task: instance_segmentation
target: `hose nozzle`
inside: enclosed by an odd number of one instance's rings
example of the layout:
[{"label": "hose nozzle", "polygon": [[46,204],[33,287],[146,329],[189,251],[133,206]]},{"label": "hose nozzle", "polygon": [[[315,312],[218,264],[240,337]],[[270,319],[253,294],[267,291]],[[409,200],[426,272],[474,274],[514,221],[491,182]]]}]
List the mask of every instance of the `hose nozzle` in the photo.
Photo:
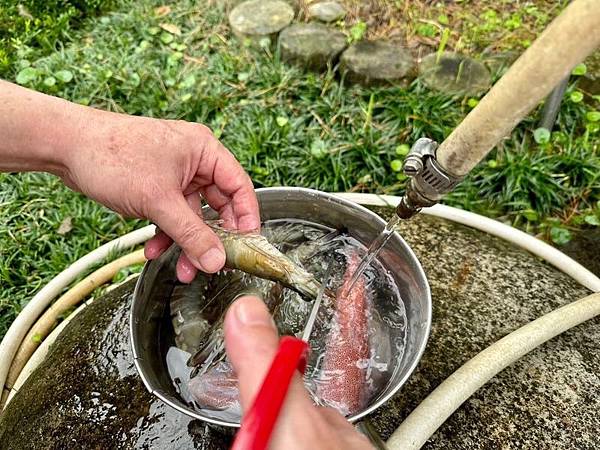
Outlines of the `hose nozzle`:
[{"label": "hose nozzle", "polygon": [[431,206],[438,202],[444,195],[452,190],[462,179],[449,173],[440,166],[436,158],[436,152],[438,145],[435,141],[427,138],[420,138],[414,144],[405,160],[403,170],[410,179],[405,193],[396,209],[396,214],[402,219],[408,219],[418,213],[422,208]]}]

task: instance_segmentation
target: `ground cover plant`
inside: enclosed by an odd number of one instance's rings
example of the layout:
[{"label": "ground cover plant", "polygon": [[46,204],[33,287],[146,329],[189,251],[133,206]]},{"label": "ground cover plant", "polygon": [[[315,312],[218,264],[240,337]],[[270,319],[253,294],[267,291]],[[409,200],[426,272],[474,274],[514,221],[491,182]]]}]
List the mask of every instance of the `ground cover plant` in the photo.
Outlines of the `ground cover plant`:
[{"label": "ground cover plant", "polygon": [[0,76],[4,77],[9,75],[14,68],[15,63],[20,60],[50,53],[70,40],[70,33],[79,26],[85,17],[96,15],[107,10],[114,5],[114,0],[25,0],[18,2],[11,0],[0,0]]},{"label": "ground cover plant", "polygon": [[[22,85],[87,105],[125,113],[206,123],[235,155],[250,174],[257,187],[283,185],[303,186],[329,191],[359,191],[392,194],[401,193],[406,180],[401,171],[402,161],[414,139],[425,136],[441,141],[477,103],[478,99],[452,97],[427,90],[417,79],[406,87],[363,87],[348,85],[333,68],[321,75],[282,64],[275,46],[251,47],[231,37],[226,19],[228,2],[180,0],[166,5],[157,0],[118,0],[113,6],[113,12],[83,20],[69,38],[69,43],[43,56],[35,51],[20,51],[6,77]],[[540,111],[533,112],[444,202],[493,217],[557,243],[569,241],[571,230],[600,224],[600,172],[598,99],[578,88],[578,78],[587,70],[582,65],[575,70],[553,133],[536,130]],[[0,263],[0,337],[17,313],[39,288],[67,265],[103,243],[146,223],[124,219],[62,186],[58,179],[44,174],[0,174],[0,249],[3,257]],[[521,51],[559,11],[561,5],[543,9],[544,2],[526,2],[517,10],[512,3],[480,1],[481,15],[466,6],[397,1],[360,3],[349,0],[350,15],[337,25],[353,40],[385,36],[400,36],[417,49],[455,49],[476,55],[487,50]],[[401,26],[399,17],[411,18]],[[363,9],[370,4],[370,15]]]}]

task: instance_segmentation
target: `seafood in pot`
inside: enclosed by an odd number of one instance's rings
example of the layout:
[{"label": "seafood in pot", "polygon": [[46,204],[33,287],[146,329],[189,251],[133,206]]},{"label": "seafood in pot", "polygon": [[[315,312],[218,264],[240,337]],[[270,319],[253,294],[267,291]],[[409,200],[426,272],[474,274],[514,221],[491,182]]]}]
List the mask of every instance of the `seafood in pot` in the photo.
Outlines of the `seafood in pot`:
[{"label": "seafood in pot", "polygon": [[[372,300],[376,295],[372,281],[382,274],[375,272],[360,277],[349,293],[347,285],[359,261],[357,251],[359,243],[341,232],[309,227],[303,223],[286,222],[279,226],[266,224],[263,229],[284,257],[306,272],[314,272],[313,280],[320,279],[332,257],[336,260],[334,272],[328,287],[342,286],[335,291],[327,291],[311,337],[312,356],[305,381],[316,402],[334,407],[344,414],[351,415],[361,410],[375,391],[386,383],[392,366],[387,364],[391,354],[378,354],[380,345],[369,345],[371,337],[384,338],[389,331],[381,313],[371,314]],[[300,335],[312,306],[304,296],[280,283],[264,279],[233,269],[210,275],[199,273],[191,285],[176,286],[171,297],[171,318],[174,334],[172,338],[177,347],[167,364],[179,364],[177,376],[171,375],[180,395],[194,406],[217,417],[239,420],[240,414],[236,376],[227,358],[224,345],[223,322],[227,307],[240,295],[254,294],[262,298],[273,316],[280,334]],[[386,294],[386,305],[391,298]],[[240,265],[249,265],[248,259]],[[251,245],[250,252],[257,252]]]},{"label": "seafood in pot", "polygon": [[322,368],[319,378],[316,382],[317,390],[317,396],[326,404],[334,407],[347,416],[358,411],[365,405],[366,371],[370,354],[368,336],[368,329],[366,281],[364,275],[359,276],[354,285],[350,286],[352,277],[360,262],[359,256],[355,252],[351,257],[343,279],[343,283],[338,291],[334,301],[335,312],[333,325],[327,339]]}]

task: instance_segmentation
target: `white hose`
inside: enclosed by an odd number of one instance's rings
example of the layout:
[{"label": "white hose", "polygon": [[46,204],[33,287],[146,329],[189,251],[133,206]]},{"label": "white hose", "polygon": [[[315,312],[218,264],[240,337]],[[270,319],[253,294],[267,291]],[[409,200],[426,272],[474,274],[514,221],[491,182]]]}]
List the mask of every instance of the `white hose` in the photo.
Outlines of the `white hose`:
[{"label": "white hose", "polygon": [[155,225],[150,225],[129,233],[98,248],[78,260],[54,278],[36,294],[16,318],[0,344],[0,385],[3,391],[8,372],[14,357],[24,337],[35,322],[56,296],[73,281],[92,266],[103,260],[113,252],[132,247],[146,241],[155,234]]},{"label": "white hose", "polygon": [[[530,235],[515,228],[492,219],[473,213],[445,205],[437,204],[430,208],[424,208],[421,213],[438,217],[460,223],[506,240],[524,249],[541,258],[573,278],[582,285],[594,292],[600,292],[600,278],[571,258],[550,245]],[[335,195],[357,203],[375,206],[387,206],[396,207],[401,197],[394,196],[353,193],[336,193]]]},{"label": "white hose", "polygon": [[19,376],[9,394],[4,408],[6,408],[14,396],[31,374],[43,361],[48,353],[51,346],[69,322],[74,318],[86,307],[92,302],[89,300],[80,305],[59,324],[43,341],[30,358],[19,374]]},{"label": "white hose", "polygon": [[406,450],[419,449],[456,409],[491,378],[524,355],[555,336],[600,314],[600,293],[596,293],[559,308],[527,324],[506,336],[481,352],[458,369],[423,400],[411,413],[394,432],[387,442],[388,450]]}]

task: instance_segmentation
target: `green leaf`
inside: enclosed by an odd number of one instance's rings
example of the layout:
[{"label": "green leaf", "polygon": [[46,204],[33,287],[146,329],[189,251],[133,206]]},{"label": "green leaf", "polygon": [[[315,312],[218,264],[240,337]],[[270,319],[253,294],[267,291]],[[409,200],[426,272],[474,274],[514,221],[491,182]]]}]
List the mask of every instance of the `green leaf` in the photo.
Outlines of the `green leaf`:
[{"label": "green leaf", "polygon": [[587,68],[585,64],[583,63],[581,63],[579,64],[573,68],[572,73],[572,75],[575,75],[580,76],[586,74],[587,70]]},{"label": "green leaf", "polygon": [[196,78],[194,74],[190,74],[179,83],[178,86],[179,89],[185,89],[192,88],[196,83]]},{"label": "green leaf", "polygon": [[21,85],[25,85],[29,84],[37,79],[40,74],[38,70],[32,67],[26,67],[19,72],[16,77],[16,82]]},{"label": "green leaf", "polygon": [[402,145],[398,145],[395,150],[395,153],[400,156],[404,156],[408,154],[410,150],[410,146],[407,144],[400,144]]},{"label": "green leaf", "polygon": [[550,131],[545,128],[538,128],[533,132],[534,140],[539,144],[545,144],[549,142],[551,134]]},{"label": "green leaf", "polygon": [[140,76],[135,72],[134,72],[130,74],[128,79],[127,82],[130,86],[137,87],[140,85],[141,81]]},{"label": "green leaf", "polygon": [[478,105],[479,101],[478,99],[473,98],[469,98],[467,102],[468,106],[472,108],[476,107]]},{"label": "green leaf", "polygon": [[64,83],[69,83],[73,78],[73,74],[71,71],[67,70],[60,70],[54,74],[58,80],[59,80]]},{"label": "green leaf", "polygon": [[598,111],[590,111],[586,113],[586,117],[587,121],[592,122],[596,122],[600,121],[600,112]]},{"label": "green leaf", "polygon": [[240,82],[244,82],[244,81],[248,80],[248,79],[250,75],[248,72],[242,72],[238,73],[237,77]]},{"label": "green leaf", "polygon": [[180,97],[181,102],[185,102],[189,101],[192,97],[192,94],[190,93],[186,93]]},{"label": "green leaf", "polygon": [[442,25],[447,25],[449,24],[449,20],[448,16],[444,14],[440,14],[439,16],[438,14],[437,21]]},{"label": "green leaf", "polygon": [[550,231],[551,238],[553,242],[559,245],[563,245],[567,243],[572,239],[572,235],[567,229],[560,227],[552,227]]},{"label": "green leaf", "polygon": [[578,103],[582,101],[584,96],[583,97],[583,93],[579,91],[575,91],[570,94],[570,100],[574,103]]},{"label": "green leaf", "polygon": [[350,36],[351,42],[355,42],[361,40],[364,36],[367,30],[367,25],[364,21],[360,21],[351,27],[350,32]]},{"label": "green leaf", "polygon": [[372,182],[372,176],[369,174],[367,174],[358,179],[358,183],[363,184],[367,184],[371,182]]},{"label": "green leaf", "polygon": [[148,29],[148,33],[151,35],[156,35],[161,31],[159,27],[151,27]]},{"label": "green leaf", "polygon": [[390,164],[391,169],[395,172],[399,172],[402,170],[403,162],[400,160],[399,160],[395,159],[397,160],[392,160]]},{"label": "green leaf", "polygon": [[448,28],[444,28],[444,29],[441,36],[439,45],[436,54],[436,64],[438,64],[441,57],[445,49],[450,36],[450,31]]},{"label": "green leaf", "polygon": [[56,79],[52,76],[48,76],[50,77],[46,77],[43,82],[45,86],[51,87],[55,85],[56,83]]},{"label": "green leaf", "polygon": [[584,220],[587,224],[595,226],[600,226],[600,219],[595,215],[586,215],[584,218]]},{"label": "green leaf", "polygon": [[527,210],[521,211],[521,213],[527,220],[532,222],[537,221],[539,217],[537,213],[533,210],[529,210],[531,209]]},{"label": "green leaf", "polygon": [[288,122],[288,118],[283,116],[278,116],[276,119],[277,125],[280,127],[284,127]]},{"label": "green leaf", "polygon": [[436,28],[434,25],[426,23],[421,23],[417,25],[416,30],[417,34],[418,34],[425,37],[434,37],[436,34]]},{"label": "green leaf", "polygon": [[593,134],[599,131],[600,131],[600,122],[588,122],[585,127],[588,132]]},{"label": "green leaf", "polygon": [[311,155],[319,159],[324,157],[327,155],[326,146],[325,142],[319,139],[317,139],[312,143],[310,151]]},{"label": "green leaf", "polygon": [[162,32],[160,36],[160,40],[165,44],[170,44],[172,41],[173,43],[174,38],[172,34],[166,32]]}]

